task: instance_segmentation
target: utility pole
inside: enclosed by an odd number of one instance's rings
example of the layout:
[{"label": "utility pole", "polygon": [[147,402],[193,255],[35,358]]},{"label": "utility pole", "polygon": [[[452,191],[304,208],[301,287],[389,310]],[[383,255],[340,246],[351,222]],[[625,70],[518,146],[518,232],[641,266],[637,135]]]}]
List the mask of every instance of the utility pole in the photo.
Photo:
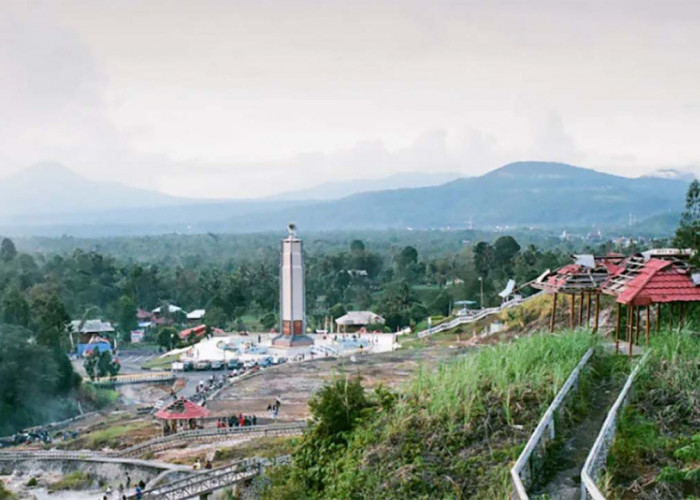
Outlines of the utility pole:
[{"label": "utility pole", "polygon": [[484,309],[484,300],[483,281],[483,277],[479,277],[478,279],[480,283],[480,305],[481,309]]}]

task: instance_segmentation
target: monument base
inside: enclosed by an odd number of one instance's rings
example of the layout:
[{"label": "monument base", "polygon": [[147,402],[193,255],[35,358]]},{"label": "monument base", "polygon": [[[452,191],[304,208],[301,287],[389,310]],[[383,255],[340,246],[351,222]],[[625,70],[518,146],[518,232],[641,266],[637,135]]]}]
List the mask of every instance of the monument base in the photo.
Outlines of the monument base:
[{"label": "monument base", "polygon": [[275,347],[285,348],[302,347],[309,346],[314,344],[314,340],[309,337],[305,335],[301,335],[287,336],[281,334],[272,339],[272,346]]}]

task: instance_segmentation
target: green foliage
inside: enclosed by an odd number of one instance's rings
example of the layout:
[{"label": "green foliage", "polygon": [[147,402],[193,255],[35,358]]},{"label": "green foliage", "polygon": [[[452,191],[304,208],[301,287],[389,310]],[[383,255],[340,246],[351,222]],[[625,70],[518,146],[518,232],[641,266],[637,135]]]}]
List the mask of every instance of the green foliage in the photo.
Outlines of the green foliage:
[{"label": "green foliage", "polygon": [[81,399],[85,400],[89,405],[97,409],[107,408],[114,405],[118,400],[119,396],[118,392],[110,388],[96,386],[90,383],[82,384],[80,391]]},{"label": "green foliage", "polygon": [[129,339],[130,332],[138,327],[138,322],[136,316],[137,308],[133,298],[127,295],[122,295],[117,302],[117,307],[116,320],[120,331],[124,339]]},{"label": "green foliage", "polygon": [[65,490],[82,490],[91,487],[94,482],[93,478],[89,473],[81,471],[75,471],[65,475],[58,481],[51,484],[48,489],[49,493]]},{"label": "green foliage", "polygon": [[100,352],[96,350],[94,351],[88,351],[85,357],[84,367],[89,378],[93,380],[98,377],[115,376],[119,373],[121,367],[119,363],[112,358],[111,352],[107,350]]},{"label": "green foliage", "polygon": [[65,398],[78,383],[73,373],[71,365],[64,353],[52,350],[46,346],[33,342],[31,332],[21,328],[8,325],[0,325],[0,434],[6,435],[22,427],[41,422],[45,419],[63,416],[72,412],[73,408]]},{"label": "green foliage", "polygon": [[0,260],[7,262],[12,260],[17,256],[17,251],[14,243],[11,239],[7,238],[3,238],[0,244]]},{"label": "green foliage", "polygon": [[4,482],[0,481],[0,500],[13,500],[17,498],[17,496],[9,490],[5,486]]},{"label": "green foliage", "polygon": [[[441,365],[434,369],[425,366],[400,396],[379,388],[370,399],[354,398],[358,402],[355,423],[347,426],[339,409],[323,412],[328,421],[341,423],[334,426],[313,424],[294,453],[292,465],[273,471],[270,477],[272,484],[265,493],[265,498],[503,498],[509,495],[508,467],[516,457],[544,409],[594,339],[588,333],[568,333],[564,335],[538,335],[521,339],[511,344],[486,347],[472,354]],[[336,395],[318,398],[328,406],[338,406],[351,399],[337,383],[326,391]],[[520,431],[513,427],[514,422],[526,428]]]},{"label": "green foliage", "polygon": [[167,350],[173,349],[179,341],[178,330],[173,327],[163,327],[158,330],[157,339],[158,345],[159,345]]},{"label": "green foliage", "polygon": [[651,351],[648,359],[635,380],[633,396],[620,421],[617,434],[608,459],[612,477],[612,487],[615,495],[624,495],[628,487],[634,485],[635,494],[640,494],[638,478],[643,475],[657,474],[656,481],[644,483],[643,494],[648,497],[679,498],[690,495],[700,495],[700,472],[697,467],[700,456],[700,367],[697,361],[700,357],[700,337],[687,331],[662,332],[651,339]]},{"label": "green foliage", "polygon": [[686,197],[685,209],[681,217],[680,223],[675,235],[674,244],[680,248],[689,248],[695,250],[695,254],[692,258],[694,264],[700,265],[700,182],[696,179],[690,183]]}]

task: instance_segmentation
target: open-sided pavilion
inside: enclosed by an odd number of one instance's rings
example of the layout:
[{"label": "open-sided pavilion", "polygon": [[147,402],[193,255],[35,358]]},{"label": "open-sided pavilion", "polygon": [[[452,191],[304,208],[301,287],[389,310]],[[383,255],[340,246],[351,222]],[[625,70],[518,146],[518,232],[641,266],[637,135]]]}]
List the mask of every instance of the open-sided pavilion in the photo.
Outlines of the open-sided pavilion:
[{"label": "open-sided pavilion", "polygon": [[[597,331],[599,326],[600,300],[601,287],[614,274],[620,272],[624,256],[612,254],[604,257],[596,257],[592,255],[573,255],[575,262],[552,272],[548,270],[530,284],[534,288],[542,290],[546,293],[553,295],[550,323],[550,331],[554,330],[558,299],[559,294],[570,295],[570,307],[569,322],[572,329],[579,325],[590,325],[592,310],[592,301],[595,301],[593,332]],[[576,314],[576,300],[578,296],[579,304],[578,314]]]},{"label": "open-sided pavilion", "polygon": [[686,262],[687,253],[658,252],[651,251],[633,256],[625,261],[624,269],[610,278],[602,288],[602,292],[616,297],[617,307],[617,317],[615,335],[617,349],[619,349],[620,335],[624,318],[625,337],[628,344],[628,352],[632,355],[632,344],[639,344],[640,328],[644,314],[646,341],[648,345],[652,321],[652,308],[656,307],[655,320],[656,331],[660,330],[662,319],[662,306],[665,306],[670,330],[676,325],[680,329],[686,321],[688,305],[694,303],[700,303],[700,272]]}]

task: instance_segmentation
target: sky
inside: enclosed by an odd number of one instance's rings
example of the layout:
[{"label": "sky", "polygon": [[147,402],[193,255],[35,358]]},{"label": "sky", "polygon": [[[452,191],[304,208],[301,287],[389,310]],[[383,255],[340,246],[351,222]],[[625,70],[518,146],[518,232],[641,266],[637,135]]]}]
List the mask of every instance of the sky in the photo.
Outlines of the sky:
[{"label": "sky", "polygon": [[512,161],[539,160],[561,161],[627,176],[637,176],[665,167],[700,173],[698,134],[700,130],[700,2],[634,0],[421,1],[173,0],[129,1],[85,0],[19,1],[0,1],[0,176],[9,175],[37,162],[56,161],[89,178],[115,181],[186,197],[259,197],[333,181],[381,177],[403,172],[453,172],[476,176]]}]

